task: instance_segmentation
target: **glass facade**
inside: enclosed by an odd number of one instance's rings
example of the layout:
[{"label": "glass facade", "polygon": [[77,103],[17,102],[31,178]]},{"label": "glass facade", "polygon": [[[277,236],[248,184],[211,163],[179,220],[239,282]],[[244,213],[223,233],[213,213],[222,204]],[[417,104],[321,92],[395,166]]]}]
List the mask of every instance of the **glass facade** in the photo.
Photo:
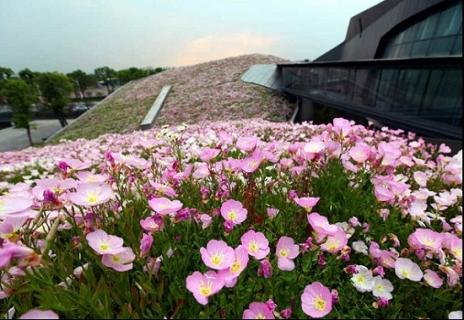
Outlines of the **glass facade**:
[{"label": "glass facade", "polygon": [[433,13],[402,30],[398,33],[392,36],[388,42],[382,55],[382,58],[397,58],[416,57],[439,56],[462,55],[462,1],[457,1],[454,5]]},{"label": "glass facade", "polygon": [[400,66],[386,64],[380,65],[375,64],[350,66],[348,62],[339,66],[282,66],[282,82],[284,91],[294,95],[306,97],[322,103],[340,105],[345,106],[345,111],[353,110],[383,118],[395,119],[425,128],[431,128],[451,132],[451,135],[462,135],[462,72],[460,64],[448,65],[433,64],[429,67],[423,66],[408,66],[404,64]]}]

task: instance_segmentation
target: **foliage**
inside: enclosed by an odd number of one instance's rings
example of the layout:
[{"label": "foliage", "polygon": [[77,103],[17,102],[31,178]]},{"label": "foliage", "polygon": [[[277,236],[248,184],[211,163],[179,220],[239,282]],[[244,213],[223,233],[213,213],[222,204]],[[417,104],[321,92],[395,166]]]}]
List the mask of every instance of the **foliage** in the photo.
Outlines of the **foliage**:
[{"label": "foliage", "polygon": [[147,76],[159,73],[165,70],[166,69],[161,68],[151,69],[153,68],[142,69],[134,67],[131,67],[131,68],[119,70],[117,72],[117,77],[119,80],[121,85],[133,80],[138,80],[136,79],[147,77]]},{"label": "foliage", "polygon": [[60,122],[63,127],[67,124],[66,120],[63,115],[63,110],[69,101],[69,96],[73,89],[72,83],[69,78],[65,75],[61,73],[55,72],[49,72],[40,74],[37,79],[43,101],[49,108],[55,112]]}]

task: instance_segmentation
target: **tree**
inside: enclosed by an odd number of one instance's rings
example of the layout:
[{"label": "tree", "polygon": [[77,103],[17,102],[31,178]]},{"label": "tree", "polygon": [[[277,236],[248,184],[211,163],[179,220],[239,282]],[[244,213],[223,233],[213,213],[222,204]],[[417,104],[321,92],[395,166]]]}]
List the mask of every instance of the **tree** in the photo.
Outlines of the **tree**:
[{"label": "tree", "polygon": [[95,76],[98,80],[103,82],[107,89],[109,95],[114,89],[113,79],[116,75],[116,71],[112,69],[109,67],[105,66],[105,67],[96,68],[94,71]]},{"label": "tree", "polygon": [[164,71],[165,69],[159,67],[155,69],[149,68],[141,69],[134,67],[130,67],[132,68],[124,69],[117,71],[117,77],[120,81],[122,85],[130,81],[149,76],[150,75],[158,73]]},{"label": "tree", "polygon": [[32,86],[36,85],[35,84],[35,81],[37,77],[39,74],[38,72],[34,72],[27,68],[24,69],[18,72],[19,77],[23,80],[28,84]]},{"label": "tree", "polygon": [[69,78],[65,75],[61,73],[55,72],[50,72],[48,73],[42,73],[37,79],[39,87],[43,101],[47,107],[51,109],[56,115],[62,127],[64,127],[68,124],[64,116],[63,110],[69,101],[69,95],[73,90],[73,86]]},{"label": "tree", "polygon": [[86,105],[88,107],[87,97],[86,94],[86,90],[91,86],[95,84],[95,80],[93,76],[88,74],[81,70],[76,70],[66,75],[74,81],[74,85],[76,90],[80,94]]},{"label": "tree", "polygon": [[7,80],[13,76],[14,74],[13,70],[9,68],[1,67],[0,68],[0,82]]},{"label": "tree", "polygon": [[27,135],[30,143],[32,146],[32,141],[30,127],[30,122],[32,118],[31,110],[31,106],[37,99],[36,92],[24,80],[18,79],[8,79],[3,83],[0,94],[5,98],[7,103],[11,106],[13,113],[12,121],[17,128],[23,128],[27,130]]}]

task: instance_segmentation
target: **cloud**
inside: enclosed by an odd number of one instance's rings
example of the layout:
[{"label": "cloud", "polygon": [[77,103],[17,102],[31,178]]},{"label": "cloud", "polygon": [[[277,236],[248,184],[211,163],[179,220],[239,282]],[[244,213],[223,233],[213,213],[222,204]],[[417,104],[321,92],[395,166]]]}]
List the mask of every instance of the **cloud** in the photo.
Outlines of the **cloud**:
[{"label": "cloud", "polygon": [[225,34],[221,35],[213,34],[195,39],[187,43],[180,51],[174,60],[174,65],[181,66],[188,65],[234,56],[253,53],[264,53],[269,52],[271,48],[275,43],[275,38],[267,36],[263,36],[249,33],[240,33],[238,34]]}]

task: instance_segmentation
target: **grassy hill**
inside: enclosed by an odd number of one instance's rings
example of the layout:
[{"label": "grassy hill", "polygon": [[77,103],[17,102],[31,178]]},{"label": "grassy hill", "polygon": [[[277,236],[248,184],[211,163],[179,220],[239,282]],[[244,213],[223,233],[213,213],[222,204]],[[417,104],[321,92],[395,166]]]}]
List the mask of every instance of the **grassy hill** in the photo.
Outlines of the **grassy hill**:
[{"label": "grassy hill", "polygon": [[240,81],[240,77],[251,65],[282,62],[282,59],[267,55],[253,54],[218,60],[190,66],[171,69],[161,73],[129,83],[121,88],[110,97],[69,126],[54,138],[52,142],[57,142],[61,139],[94,138],[106,133],[123,133],[137,130],[141,121],[156,98],[163,86],[168,84],[173,86],[162,110],[156,121],[155,126],[170,125],[184,123],[200,123],[204,121],[227,120],[235,120],[251,118],[260,118],[272,121],[285,121],[285,116],[291,113],[292,105],[282,97],[273,93],[266,89]]}]

